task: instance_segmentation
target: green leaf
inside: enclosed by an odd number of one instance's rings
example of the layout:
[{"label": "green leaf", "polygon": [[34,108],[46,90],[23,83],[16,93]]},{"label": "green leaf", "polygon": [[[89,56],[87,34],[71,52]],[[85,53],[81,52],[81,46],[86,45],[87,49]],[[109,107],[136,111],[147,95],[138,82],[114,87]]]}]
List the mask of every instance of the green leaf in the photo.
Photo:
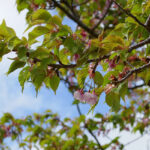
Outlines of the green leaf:
[{"label": "green leaf", "polygon": [[15,36],[11,38],[8,43],[8,47],[11,51],[12,50],[17,46],[20,44],[21,44],[22,41],[16,36]]},{"label": "green leaf", "polygon": [[95,74],[94,79],[94,83],[95,83],[99,86],[103,84],[103,77],[100,72],[96,71]]},{"label": "green leaf", "polygon": [[51,18],[51,22],[59,26],[63,25],[62,24],[62,22],[61,18],[56,15],[55,15]]},{"label": "green leaf", "polygon": [[0,119],[1,123],[4,123],[9,122],[14,120],[14,118],[12,114],[8,113],[4,113],[3,117]]},{"label": "green leaf", "polygon": [[98,96],[102,95],[101,94],[104,90],[104,88],[102,87],[98,87],[94,89],[95,94]]},{"label": "green leaf", "polygon": [[[108,35],[102,42],[103,46],[102,47],[107,55],[106,51],[107,52],[109,52],[113,50],[117,50],[115,49],[119,46],[124,47],[124,41],[122,37],[115,35]],[[102,51],[101,49],[100,52]]]},{"label": "green leaf", "polygon": [[46,24],[47,20],[48,22],[51,17],[51,15],[47,10],[43,9],[38,9],[37,11],[33,12],[32,16],[32,20],[33,22],[39,20],[43,21],[44,24],[45,22]]},{"label": "green leaf", "polygon": [[59,57],[60,61],[64,64],[68,64],[69,63],[68,56],[70,54],[64,47],[59,53]]},{"label": "green leaf", "polygon": [[10,66],[9,71],[8,69],[7,75],[11,73],[17,69],[20,68],[25,67],[23,66],[27,63],[17,60],[15,60]]},{"label": "green leaf", "polygon": [[48,56],[50,57],[43,58],[41,61],[41,67],[45,69],[47,69],[48,64],[50,64],[53,60],[53,56]]},{"label": "green leaf", "polygon": [[103,85],[105,88],[106,84],[110,83],[110,79],[111,75],[117,76],[118,74],[118,72],[116,71],[109,71],[108,73],[104,75],[104,78]]},{"label": "green leaf", "polygon": [[45,0],[35,0],[33,1],[37,4],[42,4],[47,1]]},{"label": "green leaf", "polygon": [[27,80],[28,82],[28,80],[30,76],[30,72],[29,71],[30,67],[28,66],[24,68],[20,71],[18,78],[20,84],[22,88],[22,93],[24,89],[24,84]]},{"label": "green leaf", "polygon": [[49,50],[43,47],[38,47],[35,51],[31,51],[30,53],[30,57],[32,58],[36,58],[35,57],[40,59],[47,58],[50,56]]},{"label": "green leaf", "polygon": [[109,106],[113,109],[112,110],[117,112],[118,110],[119,112],[120,106],[120,97],[117,93],[113,92],[110,92],[110,93],[106,95],[106,102],[108,105]]},{"label": "green leaf", "polygon": [[74,100],[72,103],[72,105],[75,105],[80,103],[79,100]]},{"label": "green leaf", "polygon": [[125,81],[124,83],[122,83],[118,86],[117,91],[118,93],[125,102],[125,97],[128,93],[128,89],[127,84]]},{"label": "green leaf", "polygon": [[88,74],[88,68],[85,68],[81,70],[80,69],[77,75],[77,80],[80,87],[81,88],[85,87],[84,86],[84,83],[86,78]]},{"label": "green leaf", "polygon": [[95,118],[103,118],[103,115],[101,113],[97,113],[95,116]]},{"label": "green leaf", "polygon": [[50,30],[47,28],[43,26],[38,26],[34,28],[29,34],[29,42],[35,39],[40,36],[41,36],[49,32]]},{"label": "green leaf", "polygon": [[0,59],[2,59],[2,57],[6,54],[10,52],[11,51],[7,48],[6,43],[1,41],[0,44]]},{"label": "green leaf", "polygon": [[75,40],[71,37],[69,37],[65,39],[64,44],[65,48],[66,48],[73,54],[77,53],[81,54],[83,45],[84,44],[80,42],[82,41],[76,40]]},{"label": "green leaf", "polygon": [[27,20],[29,25],[28,26],[24,32],[25,32],[31,28],[32,26],[41,24],[45,24],[49,22],[50,24],[50,19],[53,17],[51,15],[47,10],[43,9],[37,9],[39,10],[35,11],[27,17]]},{"label": "green leaf", "polygon": [[18,50],[18,57],[20,61],[26,61],[27,59],[26,52],[27,54],[27,48],[25,47],[19,47]]},{"label": "green leaf", "polygon": [[50,79],[50,85],[52,89],[55,93],[56,95],[56,91],[58,87],[60,82],[60,78],[56,75],[55,75],[51,78]]},{"label": "green leaf", "polygon": [[17,35],[16,34],[15,31],[11,28],[6,26],[6,23],[4,19],[2,23],[0,26],[0,40],[3,39],[7,39],[12,37]]},{"label": "green leaf", "polygon": [[43,82],[46,77],[46,72],[47,71],[43,70],[44,69],[40,67],[36,67],[32,69],[31,74],[31,78],[36,90],[37,93],[39,89],[41,87]]},{"label": "green leaf", "polygon": [[16,0],[17,8],[18,11],[20,12],[26,8],[29,8],[29,5],[28,0]]},{"label": "green leaf", "polygon": [[19,144],[19,147],[25,147],[26,145],[26,143],[23,143],[23,142]]},{"label": "green leaf", "polygon": [[72,40],[74,39],[70,37],[66,39],[64,43],[64,46],[70,51],[74,53],[76,53],[78,49],[77,50],[77,46],[74,40]]}]

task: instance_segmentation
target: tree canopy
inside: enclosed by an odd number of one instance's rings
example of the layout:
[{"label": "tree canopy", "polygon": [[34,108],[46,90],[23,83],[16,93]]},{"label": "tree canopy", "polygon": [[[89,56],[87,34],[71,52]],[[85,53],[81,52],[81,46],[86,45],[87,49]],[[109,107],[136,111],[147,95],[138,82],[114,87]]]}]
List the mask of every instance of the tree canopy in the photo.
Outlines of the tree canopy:
[{"label": "tree canopy", "polygon": [[[94,133],[107,135],[113,128],[119,128],[120,132],[125,130],[131,132],[135,132],[139,131],[141,135],[149,133],[150,117],[149,119],[150,109],[149,111],[150,103],[149,91],[150,81],[150,0],[144,0],[59,0],[16,0],[17,7],[18,11],[28,10],[26,17],[26,21],[28,26],[25,32],[28,32],[28,37],[17,38],[15,31],[12,28],[7,26],[4,20],[0,26],[0,59],[2,60],[4,55],[11,53],[16,53],[15,57],[11,58],[13,61],[6,75],[8,75],[17,69],[21,69],[18,78],[23,93],[24,87],[26,82],[31,82],[35,87],[37,95],[43,85],[56,93],[59,86],[60,82],[64,82],[69,90],[74,96],[74,100],[73,104],[76,105],[80,116],[74,119],[67,118],[62,121],[57,115],[49,111],[44,114],[36,114],[34,116],[28,116],[24,119],[16,119],[9,113],[4,114],[0,121],[0,142],[3,143],[5,138],[10,136],[14,139],[17,139],[21,147],[30,149],[34,145],[38,150],[38,145],[45,149],[61,149],[68,150],[73,149],[77,150],[84,149],[97,149],[104,150],[109,148],[116,149],[124,149],[125,145],[119,142],[119,135],[108,143],[103,146]],[[81,103],[87,103],[92,106],[89,112],[94,111],[95,106],[99,103],[102,92],[105,93],[105,102],[111,108],[110,112],[107,116],[99,113],[92,119],[88,119],[81,112],[79,105]],[[23,133],[23,129],[30,134],[21,142],[19,136]],[[85,128],[95,141],[89,139],[88,135],[84,132]],[[64,23],[66,17],[75,23]],[[72,28],[72,24],[76,24],[76,29]],[[111,128],[107,127],[108,124],[112,124]],[[53,9],[54,13],[51,13]]]}]

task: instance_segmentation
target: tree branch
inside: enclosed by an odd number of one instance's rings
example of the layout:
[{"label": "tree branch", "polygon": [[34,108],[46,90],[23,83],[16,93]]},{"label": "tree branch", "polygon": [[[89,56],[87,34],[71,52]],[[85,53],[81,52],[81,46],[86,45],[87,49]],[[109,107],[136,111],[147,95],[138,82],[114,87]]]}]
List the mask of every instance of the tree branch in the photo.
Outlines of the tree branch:
[{"label": "tree branch", "polygon": [[[65,68],[65,69],[69,68],[73,68],[77,67],[77,64],[70,64],[66,65],[62,63],[58,63],[60,64],[49,64],[48,66],[59,69],[61,68]],[[150,37],[145,40],[132,46],[128,49],[128,52],[130,52],[134,49],[144,46],[146,44],[150,43]],[[99,62],[102,60],[108,59],[111,55],[112,54],[109,54],[105,55],[99,58],[95,59],[91,59],[87,60],[88,61],[84,63],[86,64],[94,62],[97,62],[96,67],[98,65],[98,61]],[[36,63],[37,62],[41,62],[41,60],[37,58],[33,58],[34,62]],[[30,54],[30,53],[28,51],[26,54],[28,58]],[[15,49],[14,51],[16,51]]]},{"label": "tree branch", "polygon": [[132,14],[123,8],[120,4],[115,1],[117,0],[113,0],[113,1],[125,14],[126,12],[126,16],[127,15],[135,20],[138,24],[142,26],[149,31],[147,28],[145,24],[144,24],[139,20]]},{"label": "tree branch", "polygon": [[[77,64],[70,64],[66,65],[62,63],[58,64],[48,64],[48,66],[59,69],[61,68],[65,68],[65,69],[69,68],[73,68],[77,67]],[[97,59],[92,59],[86,60],[88,61],[84,64],[87,64],[93,62],[98,62],[102,60],[106,59],[110,57],[110,55],[105,55]],[[33,58],[34,62],[34,63],[39,62],[41,62],[41,60],[37,58]],[[30,54],[29,53],[28,51],[26,55],[27,55],[27,56],[28,58]]]},{"label": "tree branch", "polygon": [[[99,141],[90,128],[88,128],[88,126],[85,122],[85,126],[84,126],[95,140],[97,143],[100,149],[100,150],[104,150],[102,146]],[[82,115],[79,105],[77,103],[76,107],[77,105],[77,109],[80,116]]]},{"label": "tree branch", "polygon": [[150,62],[138,68],[132,70],[127,73],[126,76],[121,79],[122,80],[114,81],[113,84],[123,83],[121,82],[123,82],[130,77],[133,73],[137,73],[140,72],[145,69],[149,67],[150,67]]},{"label": "tree branch", "polygon": [[143,87],[143,86],[147,86],[146,85],[144,82],[143,84],[137,85],[129,88],[127,89],[132,90]]},{"label": "tree branch", "polygon": [[133,143],[134,142],[142,138],[144,136],[139,136],[141,137],[136,138],[133,140],[125,144],[124,146],[126,146]]},{"label": "tree branch", "polygon": [[77,12],[74,11],[74,7],[67,2],[69,1],[64,0],[60,1],[67,6],[70,10],[74,16],[78,17],[79,20],[79,14],[78,16]]},{"label": "tree branch", "polygon": [[80,6],[85,4],[89,2],[91,0],[85,0],[85,1],[78,4],[73,5],[73,7]]},{"label": "tree branch", "polygon": [[[77,67],[77,64],[71,64],[67,65],[60,63],[62,64],[51,64],[47,65],[50,66],[54,68],[60,69],[61,68],[67,68],[65,69],[69,68],[73,68]],[[150,37],[145,40],[134,45],[130,47],[129,46],[128,52],[130,52],[134,49],[144,46],[146,44],[150,43]],[[100,62],[102,60],[108,59],[109,58],[111,54],[106,54],[108,55],[105,55],[101,57],[100,58],[87,60],[86,64],[89,63],[96,62]],[[41,62],[41,60],[36,58],[34,58],[34,62]],[[30,52],[27,52],[27,56],[28,58],[30,54],[28,53]]]},{"label": "tree branch", "polygon": [[147,38],[147,39],[140,42],[132,46],[130,46],[130,49],[129,47],[128,52],[130,52],[134,49],[144,46],[146,44],[150,43],[150,37]]},{"label": "tree branch", "polygon": [[100,20],[98,22],[92,29],[93,31],[99,26],[106,16],[107,15],[110,8],[113,2],[113,0],[106,0],[105,6],[101,14]]},{"label": "tree branch", "polygon": [[150,15],[149,15],[146,21],[145,26],[146,26],[148,31],[150,32]]},{"label": "tree branch", "polygon": [[55,6],[62,10],[67,16],[75,22],[82,28],[86,31],[91,35],[92,35],[92,36],[97,38],[98,36],[98,34],[94,32],[92,31],[94,30],[92,30],[88,27],[80,20],[79,19],[79,18],[75,16],[70,13],[60,4],[54,0],[51,0],[54,2]]}]

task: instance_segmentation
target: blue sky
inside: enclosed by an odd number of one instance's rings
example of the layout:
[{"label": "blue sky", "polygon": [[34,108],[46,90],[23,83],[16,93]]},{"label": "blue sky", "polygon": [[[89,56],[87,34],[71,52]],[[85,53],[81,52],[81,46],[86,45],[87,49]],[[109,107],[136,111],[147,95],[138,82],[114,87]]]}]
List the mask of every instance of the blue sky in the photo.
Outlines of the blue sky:
[{"label": "blue sky", "polygon": [[[14,114],[15,116],[22,117],[28,114],[32,114],[34,112],[43,112],[47,109],[51,109],[53,112],[57,112],[61,117],[73,117],[78,116],[78,113],[75,106],[72,106],[73,96],[69,93],[67,89],[63,83],[61,83],[57,91],[57,92],[56,96],[51,90],[47,90],[47,89],[43,87],[40,91],[37,98],[33,85],[29,84],[28,83],[25,87],[24,93],[21,93],[21,88],[18,81],[18,76],[19,70],[13,73],[8,76],[5,74],[8,70],[11,61],[6,58],[11,57],[13,57],[13,53],[4,57],[2,62],[0,62],[0,116],[5,112],[10,112]],[[0,21],[1,23],[4,18],[6,21],[7,25],[15,29],[16,32],[19,37],[22,37],[24,31],[26,27],[25,18],[26,11],[25,11],[20,14],[19,15],[16,9],[15,0],[0,0]],[[100,98],[99,104],[97,106],[95,110],[95,112],[99,112],[103,113],[108,112],[108,108],[106,104],[104,104],[104,93]],[[146,150],[146,146],[145,148],[142,146],[145,140],[145,146],[149,137],[147,137],[142,140],[138,142],[138,148],[136,144],[133,144],[126,149],[129,150],[134,150],[132,149],[139,150]],[[90,108],[91,107],[87,104],[80,104],[82,113],[87,114],[87,113]],[[138,134],[133,137],[132,136],[125,133],[123,135],[123,140],[127,142],[129,138],[133,138],[137,136],[138,136]],[[75,24],[67,19],[65,19],[63,23],[68,24],[74,29],[75,28]],[[115,131],[112,136],[116,135],[118,133]],[[24,36],[28,36],[26,32]],[[92,113],[90,116],[92,117]]]}]

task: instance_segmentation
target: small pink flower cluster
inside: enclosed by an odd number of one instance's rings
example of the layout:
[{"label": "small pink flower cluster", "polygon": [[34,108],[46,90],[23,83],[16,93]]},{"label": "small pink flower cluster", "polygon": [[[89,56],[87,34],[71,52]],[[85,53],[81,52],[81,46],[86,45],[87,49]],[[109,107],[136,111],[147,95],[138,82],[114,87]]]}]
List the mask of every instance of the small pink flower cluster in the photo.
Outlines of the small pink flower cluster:
[{"label": "small pink flower cluster", "polygon": [[106,59],[106,63],[107,62],[109,66],[108,71],[110,71],[114,68],[116,67],[116,63],[114,62],[117,60],[113,59],[113,60]]},{"label": "small pink flower cluster", "polygon": [[96,92],[91,93],[89,92],[85,92],[84,94],[83,90],[78,90],[74,92],[74,98],[82,102],[85,102],[92,105],[96,104],[98,100],[98,96],[94,93]]},{"label": "small pink flower cluster", "polygon": [[143,123],[145,126],[149,124],[150,122],[150,120],[147,118],[143,118]]}]

